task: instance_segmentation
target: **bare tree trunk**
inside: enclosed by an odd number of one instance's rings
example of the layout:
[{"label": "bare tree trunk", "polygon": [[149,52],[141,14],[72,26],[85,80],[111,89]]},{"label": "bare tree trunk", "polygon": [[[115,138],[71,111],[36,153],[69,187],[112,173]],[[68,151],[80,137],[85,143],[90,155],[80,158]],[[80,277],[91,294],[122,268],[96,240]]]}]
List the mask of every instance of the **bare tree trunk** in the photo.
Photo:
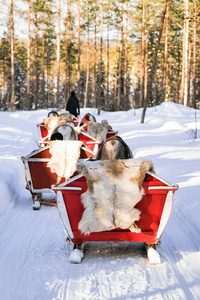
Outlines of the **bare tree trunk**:
[{"label": "bare tree trunk", "polygon": [[84,102],[84,108],[86,108],[87,104],[88,95],[89,79],[89,63],[90,65],[89,56],[89,5],[87,9],[88,11],[88,23],[87,27],[88,25],[87,30],[87,66],[86,81],[85,97]]},{"label": "bare tree trunk", "polygon": [[110,69],[109,54],[109,21],[107,24],[107,88],[106,103],[106,108],[108,107],[109,99],[109,85]]},{"label": "bare tree trunk", "polygon": [[123,0],[122,0],[121,5],[121,13],[120,30],[121,35],[120,44],[120,49],[119,64],[119,68],[118,85],[118,99],[117,106],[119,111],[121,104],[121,96],[122,80],[122,63],[123,47]]},{"label": "bare tree trunk", "polygon": [[144,106],[141,119],[141,123],[144,123],[145,115],[148,102],[149,97],[151,93],[152,88],[152,84],[154,80],[156,69],[157,61],[157,57],[159,48],[162,35],[162,32],[164,24],[165,16],[166,12],[166,8],[169,0],[165,0],[165,1],[162,18],[161,21],[160,29],[157,43],[156,43],[152,66],[151,71],[148,78],[147,94],[144,102]]},{"label": "bare tree trunk", "polygon": [[27,107],[30,111],[31,107],[30,90],[30,73],[31,57],[31,46],[30,29],[30,0],[28,0],[28,37],[27,54]]},{"label": "bare tree trunk", "polygon": [[38,20],[37,13],[37,9],[36,7],[35,16],[35,84],[34,101],[34,107],[35,105],[34,109],[36,110],[37,108],[37,104],[38,88]]},{"label": "bare tree trunk", "polygon": [[184,0],[185,6],[184,23],[183,36],[183,40],[182,59],[182,67],[181,84],[180,103],[183,104],[187,103],[187,93],[188,73],[187,75],[188,69],[188,22],[189,24],[188,15],[188,0]]},{"label": "bare tree trunk", "polygon": [[181,82],[180,73],[181,57],[180,53],[181,53],[180,45],[178,40],[177,39],[178,51],[178,70],[177,74],[178,80],[177,84],[175,88],[176,92],[176,103],[179,103],[180,101],[180,92],[179,92],[181,89]]},{"label": "bare tree trunk", "polygon": [[145,73],[144,88],[144,99],[146,98],[147,92],[148,76],[148,57],[149,41],[149,27],[147,27],[146,39],[145,46]]},{"label": "bare tree trunk", "polygon": [[117,75],[117,71],[118,69],[117,64],[117,60],[116,62],[115,74],[115,78],[114,93],[114,110],[118,109],[117,108],[117,78],[118,80]]},{"label": "bare tree trunk", "polygon": [[128,3],[127,5],[126,21],[125,38],[125,42],[124,49],[125,47],[124,62],[124,101],[123,99],[124,104],[124,108],[126,111],[129,107],[128,106],[127,84],[127,80],[128,64]]},{"label": "bare tree trunk", "polygon": [[58,0],[58,28],[57,45],[57,92],[56,96],[57,106],[59,106],[60,90],[60,0]]},{"label": "bare tree trunk", "polygon": [[195,108],[196,106],[196,49],[197,33],[197,1],[194,1],[194,14],[193,31],[193,100],[192,107]]},{"label": "bare tree trunk", "polygon": [[66,107],[68,96],[69,98],[69,70],[68,55],[68,51],[69,35],[69,10],[68,8],[67,14],[66,25],[66,29],[65,48],[65,71],[64,76],[65,76],[64,93],[64,103]]},{"label": "bare tree trunk", "polygon": [[181,84],[180,99],[180,103],[183,104],[184,100],[183,101],[184,95],[184,90],[185,74],[185,57],[184,59],[185,55],[185,24],[184,22],[183,38],[182,54],[182,64],[181,79]]},{"label": "bare tree trunk", "polygon": [[168,28],[169,10],[169,4],[168,2],[166,11],[165,26],[165,40],[164,57],[164,64],[163,81],[163,86],[162,97],[162,101],[164,101],[168,100],[168,93],[166,98],[166,91],[168,88]]},{"label": "bare tree trunk", "polygon": [[143,0],[143,6],[142,23],[142,41],[141,56],[141,60],[140,67],[141,65],[140,72],[140,106],[143,107],[144,103],[144,73],[145,73],[144,69],[144,65],[145,47],[145,8],[146,10],[145,0]]},{"label": "bare tree trunk", "polygon": [[184,91],[184,103],[185,107],[187,105],[187,101],[188,95],[187,96],[188,90],[188,40],[189,24],[189,16],[188,11],[189,9],[188,4],[188,0],[185,0],[185,17],[186,21],[185,34],[185,74]]},{"label": "bare tree trunk", "polygon": [[44,58],[45,54],[45,36],[44,38],[45,32],[45,14],[43,11],[43,24],[42,41],[42,100],[43,108],[45,108],[45,56]]},{"label": "bare tree trunk", "polygon": [[78,97],[80,97],[80,0],[78,0],[78,70],[77,74],[78,88]]},{"label": "bare tree trunk", "polygon": [[97,102],[96,87],[96,59],[97,45],[96,36],[97,30],[96,31],[97,27],[96,21],[97,23],[96,16],[96,11],[95,13],[95,21],[94,36],[94,87],[93,89],[94,93],[93,91],[94,95],[94,105],[95,109],[97,106]]},{"label": "bare tree trunk", "polygon": [[6,104],[4,104],[5,100],[5,96],[6,90],[7,82],[5,74],[5,69],[6,63],[5,59],[4,50],[3,51],[3,66],[2,70],[3,74],[2,91],[2,94],[3,98],[1,103],[1,107],[2,107]]},{"label": "bare tree trunk", "polygon": [[187,94],[187,103],[190,107],[191,106],[190,99],[190,89],[191,73],[191,53],[192,45],[191,38],[189,38],[189,46],[188,61],[188,79]]},{"label": "bare tree trunk", "polygon": [[103,41],[103,21],[104,5],[104,0],[102,0],[101,5],[101,25],[100,42],[100,46],[99,63],[99,77],[98,92],[99,90],[98,95],[98,101],[97,105],[98,109],[98,114],[100,114],[100,110],[102,105],[101,100],[101,95],[102,91],[101,87],[102,75],[102,57]]},{"label": "bare tree trunk", "polygon": [[11,4],[10,19],[10,24],[11,26],[10,31],[11,39],[10,37],[11,49],[11,94],[10,109],[11,111],[15,111],[15,77],[14,60],[14,28],[13,11],[13,0],[11,0]]},{"label": "bare tree trunk", "polygon": [[47,108],[49,108],[50,102],[50,68],[49,59],[47,59]]}]

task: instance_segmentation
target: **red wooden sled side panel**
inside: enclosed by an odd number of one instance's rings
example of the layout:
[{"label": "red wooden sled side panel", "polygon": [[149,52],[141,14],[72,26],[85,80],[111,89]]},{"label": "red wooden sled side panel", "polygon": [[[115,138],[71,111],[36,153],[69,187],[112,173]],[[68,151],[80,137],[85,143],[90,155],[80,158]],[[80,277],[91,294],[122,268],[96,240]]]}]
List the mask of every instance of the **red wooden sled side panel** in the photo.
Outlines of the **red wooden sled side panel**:
[{"label": "red wooden sled side panel", "polygon": [[[51,189],[51,185],[55,184],[57,181],[58,177],[56,173],[52,173],[47,165],[48,162],[44,162],[40,161],[36,162],[30,162],[32,161],[28,162],[30,173],[32,181],[32,186],[33,190],[47,189]],[[63,179],[59,182],[61,183],[65,181],[65,178],[61,178]]]},{"label": "red wooden sled side panel", "polygon": [[37,125],[38,129],[40,133],[40,137],[43,138],[44,138],[48,135],[48,131],[45,126],[44,123],[41,123]]},{"label": "red wooden sled side panel", "polygon": [[[68,190],[62,190],[62,193],[64,201],[72,231],[74,236],[72,240],[75,243],[82,243],[85,241],[128,241],[145,242],[149,244],[156,243],[157,241],[156,237],[166,198],[167,190],[163,189],[148,193],[148,187],[152,185],[153,186],[165,186],[164,183],[149,175],[147,175],[144,182],[143,187],[144,185],[145,194],[140,202],[136,206],[141,212],[140,220],[137,223],[138,227],[143,231],[140,233],[133,233],[128,230],[116,229],[111,231],[97,232],[92,233],[89,235],[85,235],[81,233],[78,229],[78,225],[81,219],[84,209],[84,208],[81,202],[81,194],[87,190],[87,184],[84,176],[77,180],[72,182],[67,185]],[[81,187],[82,191],[76,190],[70,190],[69,187]]]},{"label": "red wooden sled side panel", "polygon": [[[48,146],[41,149],[35,151],[30,154],[26,160],[26,162],[28,166],[28,170],[24,169],[30,174],[25,178],[29,178],[30,183],[32,192],[36,192],[36,190],[40,190],[42,193],[42,190],[47,189],[51,190],[51,186],[57,182],[58,177],[56,173],[52,173],[50,169],[47,165],[52,155],[49,151],[49,146]],[[80,158],[83,159],[89,158],[90,156],[94,157],[94,153],[86,148],[81,148]],[[63,178],[62,178],[59,184],[65,181],[67,179]]]},{"label": "red wooden sled side panel", "polygon": [[87,134],[80,132],[78,135],[78,140],[83,142],[91,151],[94,151],[95,149],[95,145],[98,143],[97,140]]}]

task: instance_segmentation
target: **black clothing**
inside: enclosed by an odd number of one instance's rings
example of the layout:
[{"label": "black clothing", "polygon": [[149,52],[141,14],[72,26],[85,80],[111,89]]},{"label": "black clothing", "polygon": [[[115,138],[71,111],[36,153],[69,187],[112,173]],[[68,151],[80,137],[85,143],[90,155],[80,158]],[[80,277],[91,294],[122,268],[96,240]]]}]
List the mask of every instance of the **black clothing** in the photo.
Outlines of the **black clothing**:
[{"label": "black clothing", "polygon": [[66,110],[68,111],[76,117],[78,117],[76,116],[81,113],[80,112],[79,102],[76,96],[75,97],[75,93],[72,92],[70,97],[69,98],[66,106]]}]

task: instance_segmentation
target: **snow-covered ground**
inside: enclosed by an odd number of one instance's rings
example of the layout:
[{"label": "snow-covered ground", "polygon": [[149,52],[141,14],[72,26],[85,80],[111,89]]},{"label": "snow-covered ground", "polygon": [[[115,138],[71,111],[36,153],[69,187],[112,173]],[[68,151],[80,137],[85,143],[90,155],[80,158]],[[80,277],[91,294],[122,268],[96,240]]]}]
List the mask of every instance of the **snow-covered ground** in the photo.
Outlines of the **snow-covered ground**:
[{"label": "snow-covered ground", "polygon": [[[175,193],[172,213],[161,240],[161,244],[157,248],[161,257],[161,265],[149,265],[143,244],[131,243],[88,243],[82,264],[70,264],[68,260],[69,250],[65,241],[66,236],[59,218],[57,208],[44,206],[38,211],[32,210],[32,202],[30,193],[25,188],[24,167],[20,156],[26,156],[33,150],[38,148],[39,137],[36,125],[47,116],[48,110],[43,110],[28,112],[22,111],[12,112],[0,112],[0,300],[35,300],[66,299],[70,300],[141,299],[179,299],[184,300],[200,299],[200,130],[198,130],[197,139],[194,139],[195,122],[195,113],[194,109],[167,102],[155,108],[148,108],[144,124],[140,123],[142,110],[131,110],[127,112],[101,112],[100,116],[96,116],[96,110],[90,109],[81,109],[81,117],[87,112],[93,113],[98,121],[106,119],[130,147],[135,158],[152,159],[157,174],[172,184],[179,184],[179,190]],[[200,127],[200,111],[197,111],[198,127]]]}]

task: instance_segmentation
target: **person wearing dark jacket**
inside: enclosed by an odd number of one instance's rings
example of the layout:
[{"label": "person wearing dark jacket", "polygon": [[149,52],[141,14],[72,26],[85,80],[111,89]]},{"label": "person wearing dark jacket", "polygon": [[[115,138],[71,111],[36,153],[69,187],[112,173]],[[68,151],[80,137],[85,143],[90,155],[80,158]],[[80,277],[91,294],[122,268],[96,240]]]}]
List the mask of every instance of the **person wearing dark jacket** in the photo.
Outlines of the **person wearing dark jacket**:
[{"label": "person wearing dark jacket", "polygon": [[73,92],[72,90],[71,95],[68,100],[66,107],[67,112],[68,111],[76,117],[80,114],[80,109],[79,102],[76,96],[74,90]]}]

